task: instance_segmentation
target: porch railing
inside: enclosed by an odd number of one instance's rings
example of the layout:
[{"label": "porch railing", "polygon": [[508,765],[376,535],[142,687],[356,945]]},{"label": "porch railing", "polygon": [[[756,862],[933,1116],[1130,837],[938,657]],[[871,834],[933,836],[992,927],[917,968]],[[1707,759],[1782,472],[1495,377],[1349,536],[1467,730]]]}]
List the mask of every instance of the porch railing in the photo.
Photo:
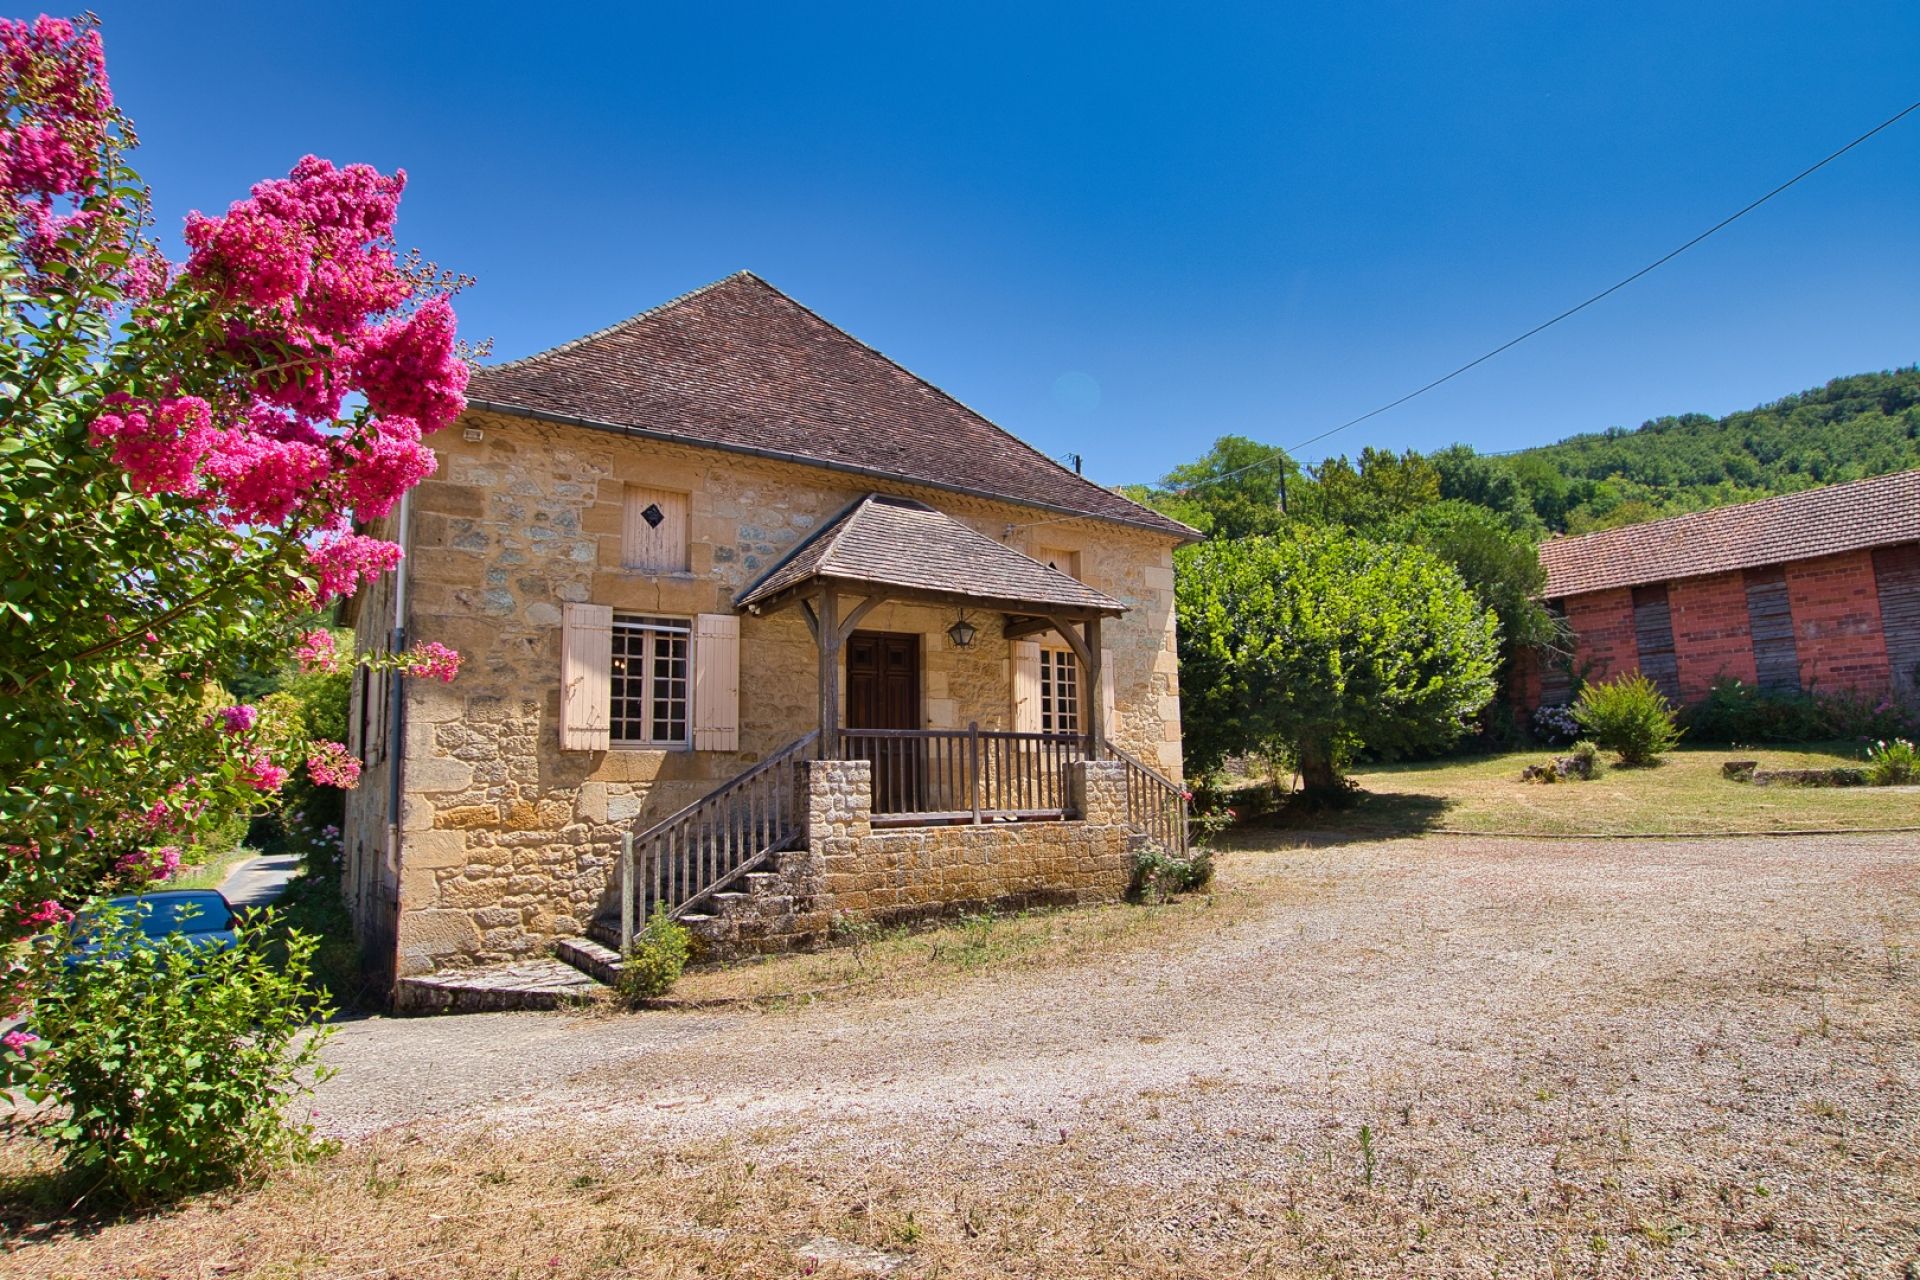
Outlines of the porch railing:
[{"label": "porch railing", "polygon": [[1128,825],[1144,833],[1169,853],[1181,857],[1187,856],[1189,845],[1187,796],[1184,789],[1137,758],[1109,742],[1106,747],[1125,767],[1127,816]]},{"label": "porch railing", "polygon": [[867,760],[872,764],[873,820],[880,824],[993,821],[1066,817],[1068,808],[1067,765],[1085,757],[1087,742],[1081,735],[982,731],[975,724],[964,730],[842,730],[840,757]]},{"label": "porch railing", "polygon": [[724,785],[631,838],[622,850],[621,935],[623,945],[633,937],[637,921],[659,903],[677,918],[740,880],[745,874],[805,837],[807,783],[803,767],[820,737],[816,731],[798,739]]}]

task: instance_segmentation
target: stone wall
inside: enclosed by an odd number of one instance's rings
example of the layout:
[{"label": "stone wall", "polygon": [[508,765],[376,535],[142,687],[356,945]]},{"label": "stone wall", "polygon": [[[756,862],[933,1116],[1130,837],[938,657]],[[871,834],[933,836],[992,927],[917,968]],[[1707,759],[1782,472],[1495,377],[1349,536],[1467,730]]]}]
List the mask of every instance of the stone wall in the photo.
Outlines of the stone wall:
[{"label": "stone wall", "polygon": [[[817,661],[812,640],[796,611],[741,619],[740,751],[559,749],[561,615],[566,602],[595,602],[623,611],[680,616],[731,611],[731,599],[810,532],[875,488],[924,501],[1012,547],[1070,551],[1082,578],[1130,607],[1102,630],[1115,664],[1114,741],[1177,778],[1181,768],[1170,538],[1095,520],[1055,518],[1031,509],[907,484],[883,485],[827,470],[474,411],[432,439],[440,469],[414,492],[406,562],[409,638],[453,645],[466,659],[454,684],[405,680],[399,867],[378,868],[373,828],[387,816],[370,802],[349,809],[349,850],[362,849],[348,879],[385,880],[400,975],[515,958],[543,951],[555,938],[580,933],[607,902],[620,833],[681,808],[816,726]],[[920,635],[925,726],[1011,728],[1011,651],[994,617],[977,616],[979,639],[963,651],[945,639],[954,611],[888,604],[867,615],[863,628]],[[690,571],[677,573],[630,572],[621,566],[625,483],[682,491],[690,496]],[[392,624],[390,601],[360,600],[360,643],[375,644]]]},{"label": "stone wall", "polygon": [[730,896],[699,929],[710,949],[721,955],[797,949],[819,944],[850,921],[897,923],[987,908],[1006,909],[1113,901],[1124,895],[1131,875],[1131,857],[1146,841],[1125,826],[1125,771],[1117,761],[1082,761],[1069,766],[1069,795],[1076,820],[875,829],[871,822],[872,768],[867,761],[821,761],[808,764],[808,846],[779,856],[772,873],[752,878],[751,892]]}]

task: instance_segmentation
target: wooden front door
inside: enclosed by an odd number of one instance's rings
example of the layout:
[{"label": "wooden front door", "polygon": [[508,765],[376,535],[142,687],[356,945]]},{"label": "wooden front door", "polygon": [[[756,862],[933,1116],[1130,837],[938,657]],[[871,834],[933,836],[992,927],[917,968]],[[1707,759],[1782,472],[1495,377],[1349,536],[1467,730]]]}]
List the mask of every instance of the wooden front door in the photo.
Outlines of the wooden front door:
[{"label": "wooden front door", "polygon": [[920,635],[856,631],[846,642],[847,727],[853,735],[851,756],[872,761],[875,812],[900,814],[918,809],[921,776],[919,743],[910,739],[862,738],[858,730],[918,730],[921,726]]}]

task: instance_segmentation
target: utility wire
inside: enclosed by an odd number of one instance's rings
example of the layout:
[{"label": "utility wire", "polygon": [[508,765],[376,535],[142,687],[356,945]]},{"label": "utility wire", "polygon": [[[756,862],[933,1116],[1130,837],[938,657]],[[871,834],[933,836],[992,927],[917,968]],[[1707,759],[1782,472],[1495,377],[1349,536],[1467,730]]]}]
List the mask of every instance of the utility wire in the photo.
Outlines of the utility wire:
[{"label": "utility wire", "polygon": [[[1681,255],[1916,111],[1920,111],[1920,101],[1916,101],[1661,257],[1597,293],[1472,360],[1398,398],[1308,438],[1268,458],[1219,475],[1202,478],[1184,488],[1191,489],[1228,480],[1288,458],[1291,453],[1385,413],[1435,389],[1610,296]],[[1033,523],[1043,524],[1058,522],[1050,520]]]}]

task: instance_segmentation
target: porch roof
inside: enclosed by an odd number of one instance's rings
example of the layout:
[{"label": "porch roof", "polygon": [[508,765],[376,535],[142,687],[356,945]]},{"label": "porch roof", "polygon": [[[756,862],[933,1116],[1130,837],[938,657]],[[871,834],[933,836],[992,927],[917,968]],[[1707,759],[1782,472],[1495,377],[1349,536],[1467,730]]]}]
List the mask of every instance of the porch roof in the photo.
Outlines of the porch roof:
[{"label": "porch roof", "polygon": [[816,585],[834,584],[873,594],[927,598],[1016,613],[1084,617],[1121,615],[1127,606],[1076,579],[1011,548],[920,502],[870,493],[813,534],[735,598],[736,606],[760,613],[810,593]]}]

